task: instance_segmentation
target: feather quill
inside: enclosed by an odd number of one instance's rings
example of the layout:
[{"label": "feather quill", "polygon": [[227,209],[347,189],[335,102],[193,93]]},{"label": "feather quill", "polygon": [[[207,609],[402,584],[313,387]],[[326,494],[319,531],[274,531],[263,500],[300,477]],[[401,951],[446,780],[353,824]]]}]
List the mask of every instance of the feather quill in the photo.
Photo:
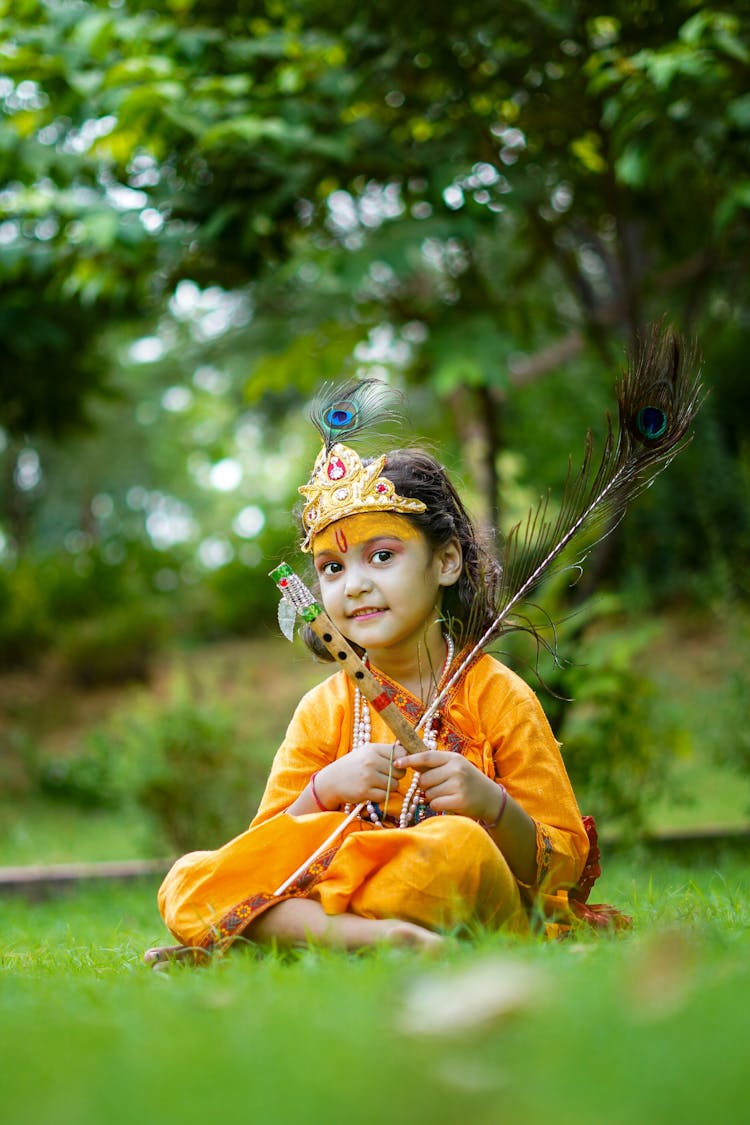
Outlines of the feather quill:
[{"label": "feather quill", "polygon": [[504,548],[495,619],[430,706],[426,718],[435,711],[477,653],[501,633],[513,627],[513,614],[530,596],[570,544],[585,530],[593,536],[575,565],[579,567],[595,545],[614,530],[624,516],[629,506],[692,440],[690,427],[705,397],[698,370],[698,353],[675,332],[660,322],[650,327],[634,346],[624,373],[616,386],[619,421],[616,435],[608,413],[607,434],[597,468],[593,469],[594,445],[592,434],[588,431],[581,468],[575,475],[570,467],[557,517],[550,516],[550,493],[543,496],[535,509],[509,532]]}]

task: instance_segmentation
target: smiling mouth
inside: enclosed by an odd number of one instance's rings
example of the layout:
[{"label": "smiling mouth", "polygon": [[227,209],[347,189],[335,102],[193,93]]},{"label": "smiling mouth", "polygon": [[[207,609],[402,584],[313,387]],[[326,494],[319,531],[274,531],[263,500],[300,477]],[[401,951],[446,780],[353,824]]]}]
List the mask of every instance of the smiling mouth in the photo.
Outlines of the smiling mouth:
[{"label": "smiling mouth", "polygon": [[366,608],[355,610],[349,615],[350,619],[361,619],[367,617],[373,617],[381,614],[385,612],[386,609],[374,607],[366,607]]}]

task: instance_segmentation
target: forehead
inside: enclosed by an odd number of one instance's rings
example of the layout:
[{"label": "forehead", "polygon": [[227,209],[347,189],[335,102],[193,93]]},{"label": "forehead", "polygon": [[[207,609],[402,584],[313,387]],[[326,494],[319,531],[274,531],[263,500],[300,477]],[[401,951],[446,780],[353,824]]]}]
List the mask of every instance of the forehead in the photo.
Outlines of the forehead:
[{"label": "forehead", "polygon": [[328,551],[343,553],[373,539],[381,537],[393,537],[406,540],[419,538],[420,533],[409,519],[399,514],[387,512],[377,512],[370,514],[357,514],[332,523],[315,536],[312,546],[315,555]]}]

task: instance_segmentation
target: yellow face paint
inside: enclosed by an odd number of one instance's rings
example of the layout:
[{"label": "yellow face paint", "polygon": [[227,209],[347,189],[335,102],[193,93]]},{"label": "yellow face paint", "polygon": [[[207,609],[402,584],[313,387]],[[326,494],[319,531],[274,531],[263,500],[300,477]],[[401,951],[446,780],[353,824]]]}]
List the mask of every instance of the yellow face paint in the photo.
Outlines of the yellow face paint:
[{"label": "yellow face paint", "polygon": [[408,518],[394,513],[386,512],[374,512],[370,514],[357,514],[335,522],[321,531],[313,540],[313,553],[317,555],[328,551],[341,554],[366,542],[379,537],[393,537],[403,540],[418,538],[420,533]]}]

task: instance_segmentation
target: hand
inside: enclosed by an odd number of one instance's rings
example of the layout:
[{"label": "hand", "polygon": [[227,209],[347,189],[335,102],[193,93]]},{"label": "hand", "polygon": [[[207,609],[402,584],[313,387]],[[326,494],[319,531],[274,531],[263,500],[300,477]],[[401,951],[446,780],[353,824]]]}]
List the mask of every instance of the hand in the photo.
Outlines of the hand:
[{"label": "hand", "polygon": [[334,809],[345,803],[355,804],[364,801],[383,802],[386,797],[390,772],[392,792],[405,773],[404,767],[395,767],[394,757],[402,752],[402,747],[397,743],[367,743],[329,764],[319,771],[316,778],[316,789],[321,801],[327,808]]},{"label": "hand", "polygon": [[421,774],[420,784],[432,809],[436,812],[456,813],[491,823],[498,814],[501,798],[501,788],[477,767],[459,754],[441,751],[425,751],[397,759],[396,766],[401,767],[407,764]]}]

